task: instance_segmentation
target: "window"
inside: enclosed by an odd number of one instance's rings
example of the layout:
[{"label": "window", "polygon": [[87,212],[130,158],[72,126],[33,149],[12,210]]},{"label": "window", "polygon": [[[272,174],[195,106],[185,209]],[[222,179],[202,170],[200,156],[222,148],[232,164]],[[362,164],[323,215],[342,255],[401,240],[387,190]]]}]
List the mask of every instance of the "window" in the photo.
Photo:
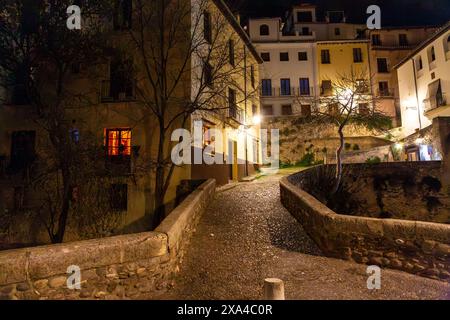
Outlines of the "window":
[{"label": "window", "polygon": [[229,61],[232,66],[235,66],[235,55],[234,40],[232,40],[230,39],[228,43],[229,51]]},{"label": "window", "polygon": [[228,90],[228,100],[229,108],[231,109],[235,109],[237,107],[236,104],[236,91],[230,88]]},{"label": "window", "polygon": [[369,108],[368,103],[359,103],[358,106],[358,113],[362,115],[368,115],[370,112]]},{"label": "window", "polygon": [[212,42],[212,36],[211,19],[211,15],[209,12],[205,11],[204,10],[203,18],[204,16],[203,26],[204,38],[207,42],[211,44]]},{"label": "window", "polygon": [[286,79],[280,79],[280,95],[286,96],[291,95],[290,79],[284,78]]},{"label": "window", "polygon": [[205,62],[204,67],[204,82],[208,87],[213,88],[213,67],[207,62]]},{"label": "window", "polygon": [[360,28],[356,29],[356,37],[357,39],[361,39],[364,38],[364,30],[362,29],[358,29]]},{"label": "window", "polygon": [[254,65],[251,65],[250,68],[250,76],[252,88],[255,88],[255,74]]},{"label": "window", "polygon": [[36,131],[13,131],[11,138],[11,153],[10,166],[13,171],[21,170],[27,168],[35,159],[35,149]]},{"label": "window", "polygon": [[127,211],[128,195],[128,188],[127,184],[112,184],[111,183],[109,192],[110,200],[110,204],[111,210],[116,211]]},{"label": "window", "polygon": [[116,0],[115,4],[114,13],[113,23],[115,31],[116,30],[126,30],[131,28],[132,24],[132,0]]},{"label": "window", "polygon": [[446,35],[448,36],[444,37],[443,41],[444,51],[446,53],[447,61],[450,57],[450,55],[449,57],[448,52],[450,52],[450,35]]},{"label": "window", "polygon": [[408,46],[408,43],[407,34],[399,34],[399,45],[402,46]]},{"label": "window", "polygon": [[311,95],[310,94],[310,91],[309,78],[300,78],[299,80],[299,84],[300,86],[299,91],[300,95],[307,96]]},{"label": "window", "polygon": [[443,93],[440,79],[438,79],[428,85],[428,91],[426,103],[426,109],[429,110],[445,105],[445,101]]},{"label": "window", "polygon": [[378,85],[379,87],[379,95],[382,96],[388,96],[390,95],[388,82],[386,81],[380,81]]},{"label": "window", "polygon": [[110,157],[127,157],[131,156],[131,129],[128,128],[124,129],[121,128],[117,129],[106,129],[106,143],[107,155]]},{"label": "window", "polygon": [[417,59],[416,57],[416,67],[418,71],[422,70],[423,68],[423,61],[421,56],[420,55]]},{"label": "window", "polygon": [[264,115],[273,115],[273,107],[270,105],[264,105],[263,107],[263,111],[262,109]]},{"label": "window", "polygon": [[260,35],[263,36],[268,36],[269,34],[269,26],[265,24],[264,24],[260,26]]},{"label": "window", "polygon": [[203,144],[203,148],[207,146],[212,144],[213,140],[213,136],[211,131],[212,125],[213,124],[210,124],[204,120],[202,120],[203,125],[202,128],[203,138],[202,140]]},{"label": "window", "polygon": [[385,58],[377,58],[377,68],[379,73],[387,73],[389,72],[388,67],[387,59]]},{"label": "window", "polygon": [[280,52],[280,61],[289,61],[289,56],[288,52]]},{"label": "window", "polygon": [[26,82],[27,84],[27,79],[29,75],[29,70],[25,66],[21,65],[16,68],[16,69],[13,75],[13,81],[11,91],[10,103],[14,105],[25,105],[30,103],[30,100],[28,96]]},{"label": "window", "polygon": [[290,105],[282,105],[282,115],[292,115],[292,106]]},{"label": "window", "polygon": [[429,58],[430,62],[432,62],[436,60],[435,51],[435,49],[433,45],[429,50]]},{"label": "window", "polygon": [[268,62],[270,61],[270,53],[266,52],[262,52],[264,53],[261,53],[261,57],[263,61]]},{"label": "window", "polygon": [[322,83],[321,90],[321,94],[327,96],[332,94],[332,85],[331,80],[323,80]]},{"label": "window", "polygon": [[311,106],[309,105],[301,105],[301,114],[302,116],[307,117],[311,116]]},{"label": "window", "polygon": [[361,48],[353,48],[353,59],[355,63],[359,63],[363,62],[362,52]]},{"label": "window", "polygon": [[368,93],[369,89],[369,87],[367,81],[363,79],[357,79],[356,82],[356,92],[359,93]]},{"label": "window", "polygon": [[334,32],[336,36],[339,36],[341,34],[340,29],[341,28],[335,28]]},{"label": "window", "polygon": [[381,38],[380,34],[373,34],[372,37],[372,45],[375,46],[381,46],[382,42],[381,44]]},{"label": "window", "polygon": [[300,22],[312,22],[313,20],[312,11],[300,11],[298,12],[297,13],[297,21]]},{"label": "window", "polygon": [[298,60],[301,61],[307,61],[308,59],[307,52],[298,52]]},{"label": "window", "polygon": [[271,79],[263,79],[262,82],[262,96],[272,96],[272,86]]},{"label": "window", "polygon": [[321,50],[321,63],[324,64],[330,64],[330,54],[329,50]]},{"label": "window", "polygon": [[116,57],[111,60],[110,65],[110,77],[109,81],[103,82],[102,87],[102,101],[115,101],[134,100],[135,95],[134,89],[133,68],[133,64],[132,60],[122,57]]}]

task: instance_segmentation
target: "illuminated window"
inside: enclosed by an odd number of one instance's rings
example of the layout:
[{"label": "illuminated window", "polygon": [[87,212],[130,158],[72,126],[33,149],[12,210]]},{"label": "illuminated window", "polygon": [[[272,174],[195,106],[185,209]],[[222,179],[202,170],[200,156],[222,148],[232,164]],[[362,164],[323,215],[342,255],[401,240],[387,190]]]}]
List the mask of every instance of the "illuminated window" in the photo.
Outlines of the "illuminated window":
[{"label": "illuminated window", "polygon": [[203,134],[203,147],[205,147],[209,145],[211,145],[214,140],[211,130],[213,124],[205,123],[205,120],[203,120],[203,126],[202,130]]},{"label": "illuminated window", "polygon": [[106,129],[106,140],[107,156],[131,156],[131,129]]}]

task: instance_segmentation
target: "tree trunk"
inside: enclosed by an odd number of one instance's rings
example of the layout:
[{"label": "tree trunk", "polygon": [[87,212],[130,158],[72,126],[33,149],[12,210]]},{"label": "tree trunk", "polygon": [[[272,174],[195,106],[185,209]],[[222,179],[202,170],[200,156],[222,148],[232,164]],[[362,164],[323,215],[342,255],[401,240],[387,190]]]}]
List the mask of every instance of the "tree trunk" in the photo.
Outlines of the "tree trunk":
[{"label": "tree trunk", "polygon": [[339,146],[336,150],[336,167],[335,184],[333,190],[333,194],[335,194],[338,190],[341,184],[342,176],[342,153],[344,146],[344,140],[343,127],[339,127],[338,134],[339,132],[339,142],[340,142]]},{"label": "tree trunk", "polygon": [[164,178],[165,174],[164,161],[164,142],[165,144],[164,130],[165,129],[161,128],[160,133],[158,150],[157,161],[157,165],[155,177],[155,209],[153,219],[153,228],[156,228],[161,222],[164,218],[165,213],[164,202],[165,194],[164,185],[165,183]]},{"label": "tree trunk", "polygon": [[62,168],[63,186],[63,196],[61,210],[59,217],[57,233],[54,238],[54,242],[58,243],[62,243],[64,238],[69,211],[70,207],[71,187],[71,180],[70,169],[66,167]]}]

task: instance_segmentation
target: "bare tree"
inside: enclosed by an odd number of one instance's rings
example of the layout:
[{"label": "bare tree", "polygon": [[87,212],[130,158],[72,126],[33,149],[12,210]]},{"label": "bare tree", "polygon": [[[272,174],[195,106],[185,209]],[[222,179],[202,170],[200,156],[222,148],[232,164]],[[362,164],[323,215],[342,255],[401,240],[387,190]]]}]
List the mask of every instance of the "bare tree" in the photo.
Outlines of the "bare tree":
[{"label": "bare tree", "polygon": [[92,104],[89,100],[88,87],[84,93],[74,89],[71,85],[73,81],[73,68],[82,65],[94,66],[99,63],[103,54],[104,37],[101,19],[97,19],[99,13],[106,12],[109,5],[108,1],[83,1],[83,21],[89,21],[90,27],[81,31],[68,29],[66,24],[68,16],[66,10],[74,2],[69,0],[0,0],[0,85],[31,107],[29,116],[47,136],[49,144],[43,156],[35,162],[40,163],[34,178],[34,184],[41,182],[42,189],[51,188],[52,192],[47,192],[47,201],[42,203],[41,208],[48,213],[49,222],[46,226],[52,243],[63,241],[71,205],[72,195],[78,173],[83,166],[84,157],[79,153],[80,149],[74,141],[72,134],[72,124],[68,115],[70,108]]},{"label": "bare tree", "polygon": [[[349,74],[343,74],[337,75],[336,80],[328,80],[328,87],[322,86],[322,95],[313,101],[313,106],[311,112],[311,120],[314,125],[327,125],[332,124],[336,127],[339,138],[339,145],[336,150],[336,160],[335,181],[333,192],[335,194],[340,187],[343,173],[342,166],[342,152],[344,148],[345,141],[344,130],[348,125],[355,125],[365,127],[372,130],[388,130],[391,126],[391,118],[384,114],[380,109],[377,97],[372,94],[370,90],[371,77],[366,71],[356,72],[352,70]],[[302,104],[299,99],[298,103]]]},{"label": "bare tree", "polygon": [[[236,35],[230,23],[230,18],[225,16],[222,12],[228,10],[221,1],[199,0],[193,2],[184,0],[161,0],[153,1],[135,0],[133,11],[133,27],[128,30],[131,48],[134,53],[134,63],[141,70],[136,75],[136,94],[138,103],[156,119],[159,133],[156,156],[151,161],[155,170],[154,195],[155,208],[154,221],[155,227],[164,217],[164,198],[170,185],[175,167],[170,158],[170,134],[174,128],[182,128],[186,126],[191,115],[198,112],[213,112],[218,117],[224,118],[227,114],[237,116],[237,104],[257,94],[257,89],[245,90],[241,84],[243,78],[251,78],[251,67],[245,63],[249,53],[240,37]],[[233,88],[236,94],[230,97],[229,88]],[[221,6],[221,12],[216,6]],[[226,12],[230,17],[232,12]]]}]

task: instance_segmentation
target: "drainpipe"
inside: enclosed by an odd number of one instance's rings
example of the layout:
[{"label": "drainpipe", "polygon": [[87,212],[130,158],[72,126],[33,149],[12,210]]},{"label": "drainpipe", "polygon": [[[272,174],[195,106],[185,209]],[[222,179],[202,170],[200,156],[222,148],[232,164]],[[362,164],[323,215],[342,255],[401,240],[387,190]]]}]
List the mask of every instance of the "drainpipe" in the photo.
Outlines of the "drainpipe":
[{"label": "drainpipe", "polygon": [[245,176],[248,176],[248,162],[247,133],[246,127],[247,123],[247,72],[246,74],[247,68],[247,53],[245,43],[244,46],[244,109],[244,120],[245,140]]},{"label": "drainpipe", "polygon": [[417,81],[416,68],[415,59],[413,58],[412,60],[413,64],[412,62],[414,76],[414,80],[415,92],[417,104],[418,115],[419,125],[419,130],[423,129],[422,128],[421,117],[420,110],[420,106],[418,94]]}]

